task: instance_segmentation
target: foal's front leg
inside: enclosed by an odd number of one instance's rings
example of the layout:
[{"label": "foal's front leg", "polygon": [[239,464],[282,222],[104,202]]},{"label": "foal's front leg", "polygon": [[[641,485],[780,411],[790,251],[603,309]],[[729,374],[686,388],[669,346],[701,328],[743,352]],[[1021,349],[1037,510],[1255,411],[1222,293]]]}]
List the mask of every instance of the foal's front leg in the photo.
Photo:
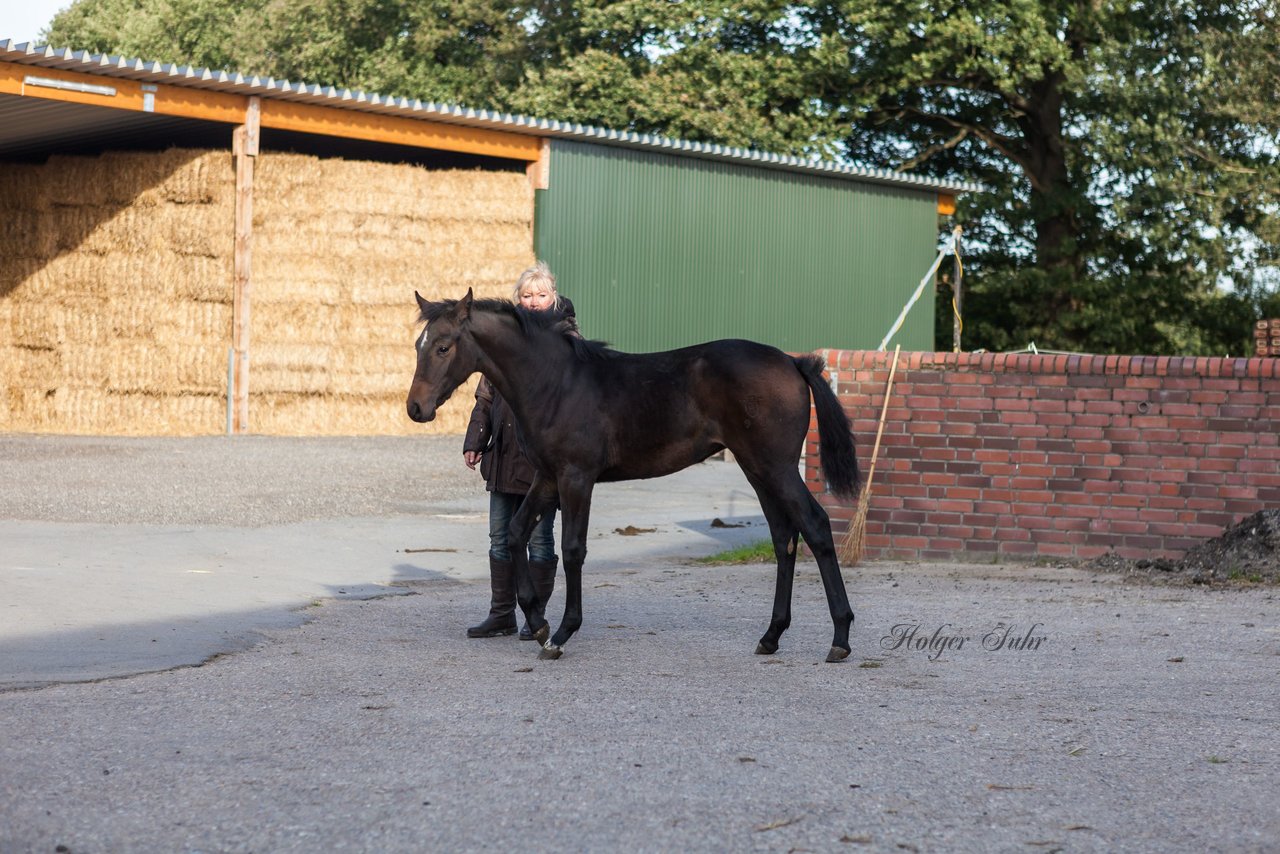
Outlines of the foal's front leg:
[{"label": "foal's front leg", "polygon": [[555,660],[562,656],[564,644],[582,625],[582,567],[585,561],[590,502],[594,481],[585,477],[569,475],[561,477],[558,486],[561,509],[562,541],[561,551],[565,574],[565,611],[561,624],[553,636],[543,644],[539,658]]},{"label": "foal's front leg", "polygon": [[516,583],[517,601],[523,612],[534,639],[540,644],[546,641],[550,633],[549,625],[544,616],[546,601],[539,601],[533,585],[528,564],[528,543],[534,529],[546,513],[553,511],[557,501],[555,482],[535,473],[534,481],[522,504],[512,518],[508,530],[508,547],[512,558]]}]

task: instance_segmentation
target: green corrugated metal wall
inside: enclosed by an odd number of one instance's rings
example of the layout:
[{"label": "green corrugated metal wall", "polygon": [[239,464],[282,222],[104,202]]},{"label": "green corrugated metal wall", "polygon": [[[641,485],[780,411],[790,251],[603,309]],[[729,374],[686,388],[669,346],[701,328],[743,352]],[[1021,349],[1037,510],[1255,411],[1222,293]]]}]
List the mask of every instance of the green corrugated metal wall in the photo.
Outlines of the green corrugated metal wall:
[{"label": "green corrugated metal wall", "polygon": [[[748,338],[797,352],[825,348],[875,348],[936,256],[939,228],[935,193],[681,156],[557,140],[552,144],[549,189],[537,193],[535,249],[558,276],[561,293],[574,301],[584,333],[633,353],[668,349],[720,338]],[[933,350],[932,293],[926,292],[895,340],[906,349]]]}]

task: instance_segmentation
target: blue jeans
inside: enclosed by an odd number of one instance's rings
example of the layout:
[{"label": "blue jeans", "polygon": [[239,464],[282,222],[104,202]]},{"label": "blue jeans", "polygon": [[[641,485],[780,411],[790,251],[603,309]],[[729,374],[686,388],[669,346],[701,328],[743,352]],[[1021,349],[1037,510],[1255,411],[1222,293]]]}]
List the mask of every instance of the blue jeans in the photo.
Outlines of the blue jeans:
[{"label": "blue jeans", "polygon": [[[510,521],[524,499],[524,495],[494,491],[490,493],[489,529],[490,543],[489,556],[497,560],[511,560],[508,545],[508,529]],[[555,510],[551,509],[534,528],[528,546],[528,560],[548,562],[558,560],[555,550],[554,535]]]}]

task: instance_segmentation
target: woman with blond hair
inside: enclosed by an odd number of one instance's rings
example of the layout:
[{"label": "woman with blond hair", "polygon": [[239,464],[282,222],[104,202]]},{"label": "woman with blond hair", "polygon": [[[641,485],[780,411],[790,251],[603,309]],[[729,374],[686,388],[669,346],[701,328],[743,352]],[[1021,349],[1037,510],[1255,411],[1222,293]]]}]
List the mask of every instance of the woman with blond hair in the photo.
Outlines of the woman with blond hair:
[{"label": "woman with blond hair", "polygon": [[[519,446],[514,416],[498,391],[483,376],[477,386],[475,403],[464,442],[464,463],[473,470],[478,463],[490,495],[489,526],[490,547],[491,605],[489,615],[480,623],[467,629],[467,637],[484,638],[514,634],[516,630],[515,606],[517,601],[513,562],[508,546],[508,525],[531,485],[535,469]],[[558,295],[555,278],[545,262],[540,261],[519,276],[512,293],[513,302],[530,311],[561,311],[576,331],[573,303]],[[554,541],[555,510],[545,514],[532,533],[528,545],[529,569],[535,592],[545,602],[553,592],[558,564]],[[526,626],[519,631],[521,640],[532,639]]]}]

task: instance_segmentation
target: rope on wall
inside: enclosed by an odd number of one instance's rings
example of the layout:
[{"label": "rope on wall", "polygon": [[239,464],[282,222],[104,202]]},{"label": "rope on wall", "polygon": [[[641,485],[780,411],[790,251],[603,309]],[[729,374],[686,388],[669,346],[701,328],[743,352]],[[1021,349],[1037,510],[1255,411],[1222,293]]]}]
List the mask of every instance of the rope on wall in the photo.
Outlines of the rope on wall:
[{"label": "rope on wall", "polygon": [[[909,312],[921,296],[926,286],[936,273],[944,257],[950,253],[959,257],[959,242],[961,230],[958,225],[953,229],[951,242],[941,249],[928,271],[920,281],[915,291],[888,332],[884,337],[877,349],[881,351],[885,351],[889,342],[902,326]],[[953,310],[958,311],[953,301]]]}]

